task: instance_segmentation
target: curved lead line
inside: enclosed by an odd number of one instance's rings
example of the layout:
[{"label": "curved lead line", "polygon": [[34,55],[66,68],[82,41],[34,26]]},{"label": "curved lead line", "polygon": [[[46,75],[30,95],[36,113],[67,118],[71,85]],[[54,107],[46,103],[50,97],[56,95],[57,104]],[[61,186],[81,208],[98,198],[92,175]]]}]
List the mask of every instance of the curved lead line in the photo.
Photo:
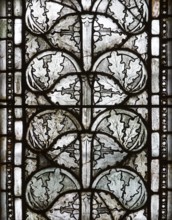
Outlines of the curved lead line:
[{"label": "curved lead line", "polygon": [[[114,220],[112,213],[112,211],[108,206],[104,200],[104,199],[101,194],[101,192],[99,193],[100,192],[95,192],[93,193],[97,195],[96,196],[100,198],[105,207],[105,209],[109,210],[108,211],[109,217],[110,215],[111,220]],[[100,209],[100,216],[102,213],[101,214],[101,209],[99,206],[98,209]],[[118,220],[117,216],[115,220]],[[94,198],[93,200],[92,198],[92,204],[93,202]],[[121,219],[121,216],[120,217]]]},{"label": "curved lead line", "polygon": [[[84,161],[84,165],[88,166],[87,167],[83,166],[83,174],[84,174],[83,176],[88,174],[89,172],[89,166],[88,168],[89,164],[89,159],[90,161],[89,157],[90,147],[88,143],[90,141],[86,140],[82,140],[85,141],[84,149],[85,147],[84,152],[83,150],[84,154],[87,154],[86,159],[86,161]],[[89,56],[87,56],[87,52],[85,48],[84,52],[84,56],[82,56],[86,58],[86,59],[84,63],[86,64],[85,66],[87,67],[84,67],[89,69],[89,67],[86,65],[89,65],[89,64],[88,60],[87,60]],[[85,187],[88,187],[89,183],[88,184],[87,182]],[[88,54],[90,53],[89,51],[89,47],[88,50]],[[85,26],[83,29],[86,28]],[[83,179],[85,179],[84,177]]]},{"label": "curved lead line", "polygon": [[[52,86],[45,90],[46,91],[41,91],[37,92],[44,96],[55,105],[70,105],[77,106],[81,105],[86,110],[82,110],[85,112],[82,119],[83,125],[88,129],[90,125],[90,120],[92,116],[91,109],[85,106],[98,105],[102,105],[99,101],[95,101],[97,96],[102,96],[102,101],[108,105],[108,102],[116,104],[120,103],[124,101],[133,94],[126,92],[123,88],[119,83],[113,76],[102,73],[96,73],[95,77],[98,77],[99,82],[97,85],[93,78],[94,84],[90,86],[89,77],[84,74],[80,73],[73,73],[71,74],[67,74],[54,81]],[[108,93],[108,100],[103,96]],[[94,97],[94,102],[91,101]],[[118,96],[115,98],[115,94]]]},{"label": "curved lead line", "polygon": [[[125,49],[121,49],[119,50],[113,50],[105,53],[98,58],[95,62],[92,69],[92,72],[98,72],[100,71],[114,77],[126,92],[129,92],[130,94],[134,93],[135,94],[141,91],[145,88],[148,76],[147,77],[147,72],[145,64],[143,60],[134,53],[126,50]],[[130,64],[136,62],[135,67]],[[141,69],[135,69],[139,64],[140,68]],[[135,82],[139,77],[139,81],[140,82],[136,83]],[[128,62],[128,67],[124,65]],[[103,68],[105,68],[107,72],[105,72]],[[106,68],[107,66],[108,64],[108,68]]]},{"label": "curved lead line", "polygon": [[[60,19],[67,14],[74,13],[76,13],[77,10],[71,7],[69,1],[69,4],[63,5],[59,0],[55,1],[51,1],[43,0],[41,1],[31,0],[27,7],[25,19],[27,27],[34,33],[38,35],[42,33],[46,33],[47,31],[51,29],[55,21]],[[43,30],[39,27],[37,26],[42,25]],[[53,13],[54,10],[58,12],[59,13]],[[76,4],[77,1],[74,0]],[[51,15],[51,16],[49,15],[50,13]],[[42,19],[42,24],[41,22]]]},{"label": "curved lead line", "polygon": [[[112,137],[114,136],[126,150],[131,151],[138,151],[144,147],[147,141],[147,130],[144,121],[141,117],[141,116],[128,110],[120,109],[116,109],[112,110],[106,110],[98,116],[95,120],[92,125],[91,131],[98,132],[99,130],[108,133],[108,132],[112,132]],[[139,120],[138,126],[137,128],[133,127],[134,122],[133,122],[137,117]],[[105,128],[102,126],[108,126],[110,130],[108,131],[106,127]],[[113,125],[113,130],[109,127]],[[125,128],[125,132],[121,132],[124,130]],[[132,145],[128,148],[128,147],[129,145]]]},{"label": "curved lead line", "polygon": [[[71,190],[78,190],[81,188],[79,183],[77,179],[68,171],[64,169],[55,167],[48,167],[50,168],[45,168],[39,171],[32,175],[32,176],[28,182],[26,188],[26,200],[28,204],[32,209],[37,211],[40,210],[46,210],[53,203],[57,196],[58,196],[62,193],[67,192]],[[67,178],[66,181],[65,180],[64,182],[65,178]]]},{"label": "curved lead line", "polygon": [[[132,32],[133,30],[137,33],[138,33],[143,30],[144,27],[146,22],[148,21],[148,7],[146,2],[144,0],[142,3],[145,9],[146,6],[145,12],[138,14],[146,17],[144,19],[143,17],[142,26],[139,30],[139,32],[137,32],[138,25],[140,24],[140,19],[136,16],[135,15],[130,9],[130,8],[125,5],[122,1],[116,0],[114,2],[114,4],[116,3],[120,4],[117,6],[116,4],[116,8],[120,8],[121,10],[123,9],[122,13],[123,11],[123,14],[125,10],[128,10],[131,15],[132,16],[134,17],[138,24],[134,27],[132,31],[131,30],[127,30],[125,31]],[[108,12],[110,9],[112,5],[113,0],[97,0],[92,7],[92,11],[97,12],[103,12],[107,14],[112,17],[116,18],[121,27],[126,29],[126,27],[121,25],[123,24],[120,22],[120,18],[116,12],[116,14],[112,12],[113,13]],[[135,2],[135,7],[137,8],[139,12],[141,12],[136,3]],[[124,16],[123,20],[125,18],[125,14]],[[120,6],[121,4],[122,8]],[[125,26],[125,23],[124,24]],[[129,24],[130,26],[130,23]]]},{"label": "curved lead line", "polygon": [[54,220],[58,218],[58,219],[63,220],[68,219],[68,220],[74,217],[76,219],[74,220],[79,220],[80,212],[80,208],[79,206],[81,202],[80,195],[79,191],[75,190],[64,193],[59,196],[55,200],[46,212],[45,214],[48,218],[49,219],[54,219]]},{"label": "curved lead line", "polygon": [[81,187],[79,182],[78,181],[71,173],[64,169],[61,169],[61,173],[69,177],[74,183],[77,189],[80,189]]},{"label": "curved lead line", "polygon": [[[140,176],[136,173],[133,171],[123,168],[113,168],[102,172],[94,181],[92,185],[92,189],[104,190],[113,194],[116,196],[126,209],[131,210],[135,210],[139,209],[144,206],[147,200],[147,190],[144,182]],[[133,200],[134,196],[136,199],[136,201]]]},{"label": "curved lead line", "polygon": [[[140,21],[141,20],[136,17],[138,16],[135,16],[133,12],[130,11],[131,14],[139,23]],[[136,1],[134,0],[134,1],[136,5],[135,9],[136,7],[140,13],[141,11],[138,6]],[[123,1],[119,2],[124,6],[125,10],[129,9],[128,10],[131,8],[127,9],[129,8],[123,3],[121,2]],[[148,20],[148,14],[147,12],[147,15],[145,11],[146,17],[144,20],[144,22],[147,22]],[[144,0],[145,5],[147,6],[146,2]],[[148,12],[148,11],[148,7],[146,11]],[[141,16],[141,13],[140,14]]]},{"label": "curved lead line", "polygon": [[[56,219],[56,217],[62,217],[60,218],[64,220],[67,219],[71,219],[71,217],[73,217],[77,220],[86,220],[84,219],[90,220],[100,218],[104,219],[104,213],[106,217],[106,220],[108,215],[108,220],[119,220],[126,212],[126,210],[120,202],[112,193],[108,193],[104,191],[98,190],[89,190],[84,192],[80,192],[76,190],[73,190],[73,191],[66,193],[63,194],[56,199],[52,204],[50,208],[46,211],[46,215],[50,219]],[[121,215],[116,216],[116,211],[119,211]]]},{"label": "curved lead line", "polygon": [[[82,50],[83,63],[84,69],[86,72],[91,68],[92,64],[92,56],[94,52],[92,46],[92,44],[94,28],[93,29],[95,19],[95,15],[88,13],[90,14],[81,14],[81,20],[83,20],[81,27],[82,35],[81,33],[82,43]],[[67,35],[71,33],[69,32],[73,30],[64,30]],[[54,25],[58,24],[58,21],[56,21]],[[68,15],[65,15],[65,17],[66,19]],[[58,46],[58,42],[57,40],[57,44]],[[65,44],[63,47],[65,48]],[[103,16],[102,13],[101,16]],[[57,46],[55,45],[54,45],[55,47]],[[73,33],[72,31],[71,34]],[[93,18],[94,16],[94,20]],[[61,21],[61,18],[60,19]],[[52,31],[52,28],[51,29]],[[48,38],[48,35],[47,36]]]},{"label": "curved lead line", "polygon": [[[33,148],[33,147],[38,145],[38,150],[43,149],[49,148],[50,147],[46,145],[49,144],[49,145],[52,143],[47,142],[46,143],[46,138],[44,137],[45,140],[41,142],[43,145],[43,146],[39,144],[39,135],[40,135],[42,139],[43,135],[44,135],[48,136],[52,142],[57,138],[57,136],[61,135],[62,133],[66,133],[67,131],[71,132],[69,131],[81,130],[81,128],[80,124],[76,118],[70,113],[66,111],[62,110],[48,110],[41,112],[34,116],[31,120],[29,124],[26,136],[27,141],[30,147]],[[54,138],[49,136],[49,132],[53,133],[52,132],[52,129],[57,129],[57,126],[64,121],[67,116],[70,121],[71,121],[71,125],[73,122],[74,127],[77,127],[74,129],[70,128],[72,127],[67,127],[67,130],[63,131],[63,127],[59,127],[59,131],[56,130],[56,135]],[[45,124],[46,117],[49,117],[47,116],[51,117],[51,120],[55,122],[52,123],[51,121],[52,127],[47,131],[46,132],[48,133],[44,134],[43,132]],[[40,121],[37,119],[41,118],[42,120]],[[60,118],[58,122],[58,119],[60,117],[62,118]],[[37,122],[38,120],[38,124]]]},{"label": "curved lead line", "polygon": [[[105,52],[98,57],[95,61],[91,71],[96,71],[95,67],[96,68],[101,62],[101,58],[102,60],[104,59],[108,57],[109,56],[110,58],[110,55],[114,52],[127,56],[132,59],[137,57],[138,58],[140,59],[144,66],[146,66],[146,62],[145,61],[141,56],[141,55],[134,51],[129,50],[131,49],[125,48],[114,48],[116,49],[112,49],[106,52]],[[136,35],[135,35],[136,37],[138,36]]]},{"label": "curved lead line", "polygon": [[[148,2],[147,0],[141,0],[142,2],[142,7],[146,7],[146,9],[144,15],[145,17],[144,22],[148,22],[149,17],[148,8],[149,7]],[[142,14],[142,10],[141,12],[139,5],[138,7],[138,2],[139,1],[135,0],[134,1],[137,6],[138,10],[140,13],[141,14]]]},{"label": "curved lead line", "polygon": [[[91,180],[93,175],[94,170],[104,170],[108,167],[112,167],[115,166],[123,161],[126,156],[127,158],[128,152],[123,147],[115,138],[110,135],[97,132],[96,134],[88,132],[81,132],[80,137],[77,135],[76,131],[66,132],[61,134],[56,137],[47,149],[41,149],[41,153],[45,154],[45,156],[49,160],[51,159],[54,163],[72,170],[78,167],[78,163],[74,163],[75,158],[77,157],[71,156],[71,163],[66,163],[63,159],[66,151],[69,153],[75,149],[79,152],[80,156],[77,160],[80,160],[81,175],[82,181],[82,187],[85,189],[89,188],[91,184]],[[101,160],[105,157],[103,156],[97,159],[95,161],[93,157],[97,155],[96,151],[98,151],[102,156],[105,152],[107,161],[102,167]],[[70,144],[74,143],[78,140],[77,148],[75,147],[70,148]],[[97,165],[92,169],[93,164],[91,162],[96,161]],[[66,159],[70,162],[70,155],[66,155]],[[109,142],[103,141],[107,139],[112,141]],[[36,153],[40,152],[40,150],[35,150]],[[68,141],[65,141],[65,138],[68,138]],[[99,141],[98,144],[93,141]],[[75,139],[71,138],[76,135]],[[62,137],[63,139],[64,144],[62,144]],[[101,146],[105,144],[105,147]],[[62,161],[60,160],[62,155]],[[59,162],[57,161],[59,157]],[[67,136],[69,133],[69,137]]]},{"label": "curved lead line", "polygon": [[[139,121],[141,132],[139,132],[144,134],[143,138],[144,138],[140,144],[139,148],[144,146],[147,140],[147,131],[142,118],[137,114],[127,110],[121,109],[115,109],[113,114],[112,110],[107,110],[99,115],[95,120],[93,124],[92,125],[91,131],[94,132],[98,131],[99,127],[103,121],[104,120],[108,117],[112,124],[113,122],[113,120],[117,120],[117,116],[123,117],[122,116],[122,115],[126,116],[131,119],[135,119],[137,116],[139,119]],[[47,110],[37,114],[30,120],[29,127],[27,133],[27,139],[29,142],[30,138],[28,137],[32,137],[33,139],[34,130],[37,129],[36,118],[46,118],[46,114],[47,116],[49,115],[54,118],[56,118],[56,114],[58,116],[59,114],[65,118],[67,116],[76,127],[76,129],[72,130],[70,130],[70,129],[64,132],[62,130],[61,133],[57,136],[61,137],[62,134],[65,133],[64,134],[69,131],[70,132],[75,132],[76,130],[81,131],[83,128],[75,117],[70,113],[64,110]],[[134,145],[130,147],[130,151],[134,149],[136,145],[136,143],[134,143]],[[43,126],[44,121],[42,121],[42,125],[41,125],[39,121],[39,129],[41,129],[41,126]],[[33,142],[36,144],[39,144],[38,140],[37,139]],[[107,132],[105,131],[103,132],[101,129],[101,132],[106,134]],[[118,121],[118,123],[123,123],[124,125],[124,122]],[[117,139],[118,142],[119,140],[117,138],[112,136],[113,138]],[[125,140],[126,145],[128,144],[127,140]],[[55,137],[53,141],[57,139],[57,137]],[[31,143],[30,142],[31,148],[33,143]],[[57,124],[59,123],[57,120]],[[139,143],[138,141],[137,146]],[[34,127],[33,125],[34,122]]]},{"label": "curved lead line", "polygon": [[[102,0],[96,0],[92,6],[91,10],[94,12],[97,12],[97,10],[100,5]],[[106,10],[107,7],[108,9],[109,2],[107,0],[105,1],[104,2],[104,13]]]},{"label": "curved lead line", "polygon": [[81,6],[77,0],[51,0],[52,2],[61,4],[67,7],[71,7],[69,8],[74,9],[78,11],[81,11]]},{"label": "curved lead line", "polygon": [[[90,27],[95,25],[95,21],[94,23],[93,18],[95,15],[94,13],[82,14],[81,12],[80,18],[81,16],[81,20],[85,20],[79,25],[81,25],[81,31],[82,33],[80,37],[79,34],[79,27],[78,30],[74,30],[74,28],[69,30],[69,27],[66,26],[64,30],[61,28],[60,30],[60,25],[64,26],[64,20],[65,20],[70,16],[74,15],[76,20],[77,14],[72,14],[64,15],[64,16],[55,21],[54,22],[54,23],[48,31],[46,31],[46,37],[48,41],[48,43],[52,46],[56,48],[64,48],[67,52],[71,46],[72,47],[76,57],[79,52],[78,47],[78,38],[81,37],[82,39],[82,48],[81,50],[83,54],[82,53],[84,68],[84,70],[87,71],[89,70],[92,64],[92,56],[94,53],[94,51],[92,47],[93,36],[95,31],[95,29]],[[122,27],[122,30],[120,25],[120,28],[118,22],[111,17],[109,17],[117,26],[122,32],[119,33],[123,33],[123,40],[126,39],[127,33]],[[69,35],[73,36],[73,40],[72,40],[70,45],[65,45],[64,38],[63,40],[63,35]],[[121,44],[123,43],[121,42],[118,43],[119,39],[118,35],[117,37],[117,41],[116,45],[114,39],[113,42],[114,46]],[[110,34],[119,34],[116,32],[113,33],[112,29]],[[100,17],[104,16],[105,17],[103,14],[99,13]],[[89,16],[91,18],[92,16],[92,22],[89,20]],[[111,29],[109,28],[103,27],[102,29]],[[78,34],[77,38],[74,33]],[[89,26],[84,24],[89,23]],[[63,46],[59,46],[60,43]],[[84,22],[86,19],[88,21]],[[56,28],[56,24],[57,26],[57,31]],[[59,26],[59,31],[58,29]]]},{"label": "curved lead line", "polygon": [[[98,83],[97,85],[94,76],[91,80],[94,82],[92,86],[90,84],[88,75],[76,73],[68,74],[68,73],[63,76],[59,77],[59,79],[54,80],[53,84],[47,89],[43,90],[41,89],[36,91],[37,94],[44,95],[49,102],[56,105],[70,105],[77,106],[82,105],[84,109],[88,109],[83,106],[101,105],[100,100],[96,101],[96,97],[102,96],[103,100],[102,100],[107,106],[110,102],[112,106],[118,104],[122,102],[126,101],[126,99],[133,95],[132,93],[126,92],[116,79],[111,75],[103,73],[96,73],[95,77],[98,77]],[[89,128],[91,122],[85,120],[90,120],[90,117],[87,117],[93,115],[86,110],[83,116],[83,123],[85,126],[85,128]],[[32,84],[32,88],[35,87],[36,83],[32,76],[33,81],[29,82],[31,73],[29,72],[27,76],[29,84]],[[109,99],[107,101],[104,97],[105,94],[108,94]],[[92,102],[92,98],[94,98],[94,102]],[[112,89],[108,87],[111,85]],[[68,97],[64,97],[68,94]],[[115,98],[115,94],[118,96]],[[73,90],[70,89],[73,88]],[[37,88],[38,90],[38,85]]]},{"label": "curved lead line", "polygon": [[[89,88],[90,89],[86,91],[84,87],[86,84],[88,87],[88,83],[82,82],[83,88],[81,85],[82,89],[82,95],[80,95],[80,89],[78,86],[76,91],[74,90],[73,89],[74,93],[72,91],[68,91],[68,88],[62,90],[60,89],[64,86],[63,85],[62,83],[56,84],[55,85],[47,94],[43,94],[53,103],[51,104],[70,106],[68,105],[75,106],[80,106],[80,98],[83,99],[83,97],[87,97],[86,98],[83,103],[90,103],[89,105],[87,104],[82,105],[84,112],[82,119],[83,124],[87,130],[90,126],[90,117],[92,116],[92,112],[88,111],[91,110],[91,105],[98,106],[103,104],[108,105],[115,105],[120,104],[125,101],[128,97],[129,98],[128,94],[122,89],[120,87],[117,83],[113,84],[115,82],[105,76],[101,76],[103,77],[99,77],[102,81],[98,87],[98,89],[96,85],[95,86],[93,90]],[[106,89],[106,84],[104,84],[104,80],[109,82],[108,87],[109,87],[111,83],[114,91],[110,91],[111,88],[107,88]],[[94,101],[95,102],[91,103],[91,99],[88,98],[92,96],[94,97]],[[107,100],[106,101],[105,94],[109,95]],[[98,90],[102,87],[100,86],[105,87],[105,88],[99,91]],[[67,94],[67,92],[70,97],[65,97]],[[98,98],[100,100],[97,100],[97,96]],[[68,85],[71,86],[71,84]],[[69,79],[70,81],[70,76]]]},{"label": "curved lead line", "polygon": [[116,78],[111,77],[106,74],[97,73],[95,79],[93,86],[92,94],[94,102],[93,101],[94,106],[110,105],[113,106],[119,104],[120,104],[126,100],[130,94],[127,93],[119,83],[119,82],[114,79]]},{"label": "curved lead line", "polygon": [[[43,34],[44,32],[35,21],[34,21],[32,13],[31,15],[31,10],[27,9],[26,12],[25,17],[26,15],[25,21],[28,28],[32,30],[31,31],[34,33],[38,33],[34,31],[35,29],[39,32]],[[29,9],[29,6],[28,7]]]},{"label": "curved lead line", "polygon": [[67,106],[71,106],[76,107],[81,105],[81,85],[80,78],[76,74],[74,75],[69,75],[65,77],[64,77],[49,90],[46,95],[53,104],[58,105]]},{"label": "curved lead line", "polygon": [[[42,52],[32,59],[29,64],[26,70],[26,80],[27,84],[32,91],[36,92],[40,92],[48,90],[55,82],[51,81],[52,80],[56,81],[62,76],[64,76],[68,74],[68,72],[63,70],[65,70],[65,65],[69,65],[68,68],[71,69],[75,69],[75,72],[81,72],[81,70],[79,66],[73,57],[68,54],[64,52],[52,50],[48,50],[44,52]],[[58,66],[52,66],[52,60],[54,60],[54,63],[57,65],[56,63],[58,62]],[[37,81],[38,79],[43,80],[41,85]],[[41,71],[44,72],[45,77],[43,79],[43,73],[41,76]],[[46,82],[48,85],[50,82],[50,85],[45,86]],[[59,62],[60,58],[62,60]],[[36,69],[38,71],[35,73]],[[39,73],[37,72],[40,71]]]},{"label": "curved lead line", "polygon": [[[44,0],[43,3],[37,3],[40,1],[31,1],[27,8],[26,13],[26,24],[28,28],[36,34],[47,33],[54,25],[54,24],[68,14],[76,14],[77,10],[79,12],[81,11],[79,5],[78,1],[73,2],[69,1],[65,3],[66,2],[58,0],[56,1],[48,1]],[[98,13],[102,11],[102,10],[108,14],[108,8],[110,8],[111,1],[106,2],[101,10],[97,8],[96,9],[94,8],[99,6],[99,2],[94,2],[96,3],[92,4],[92,0],[84,0],[86,1],[82,1],[84,11],[88,11],[88,13],[91,6],[91,5],[95,5],[95,7],[93,6],[92,12],[96,12]],[[48,17],[50,13],[49,10],[54,10],[53,5],[58,6],[56,5],[60,6],[55,9],[60,11],[58,12],[60,13],[53,14],[54,17],[49,18]],[[121,28],[126,28],[121,25],[120,19],[118,19],[118,16],[116,16]],[[129,10],[129,8],[125,6],[122,2],[116,1],[118,2],[122,5],[123,5],[124,8]],[[49,23],[50,21],[50,25],[45,22],[43,22],[46,17],[47,18]],[[69,11],[64,13],[63,10],[67,8],[70,9]],[[40,17],[37,8],[37,7],[40,7]],[[114,19],[115,16],[113,16],[109,13],[110,17]],[[134,16],[133,12],[129,11],[129,13],[133,16]],[[42,17],[42,24],[37,20],[41,19]],[[136,15],[134,18],[140,22]],[[48,4],[52,4],[51,7],[46,5]],[[134,29],[133,30],[137,28],[139,27],[137,26],[132,28]],[[45,12],[41,14],[41,10],[45,11]],[[141,28],[142,29],[144,28],[144,24],[143,24]],[[41,28],[39,24],[41,24],[43,28]],[[146,15],[146,12],[144,12],[144,15]],[[132,32],[130,29],[128,32]],[[148,5],[144,6],[143,4],[144,8]],[[141,12],[139,9],[137,11]],[[145,23],[146,21],[147,23],[147,17],[146,19]],[[74,8],[72,7],[70,6],[74,6]],[[46,13],[49,12],[48,14]]]},{"label": "curved lead line", "polygon": [[[106,216],[108,216],[108,220],[120,220],[122,216],[124,218],[123,219],[128,216],[131,212],[132,211],[127,211],[120,202],[112,193],[108,193],[104,191],[98,190],[90,191],[80,193],[77,191],[72,191],[68,193],[63,194],[56,199],[53,203],[51,207],[46,211],[46,216],[50,219],[56,219],[57,217],[61,217],[61,219],[70,219],[72,215],[76,220],[81,220],[86,218],[86,217],[90,220],[102,217],[104,219],[103,217],[106,212]],[[114,213],[117,211],[121,212],[117,215]],[[93,207],[95,205],[96,208],[93,208],[89,209],[89,207]],[[81,208],[79,208],[79,205],[81,205]],[[131,218],[130,220],[134,218],[130,217]],[[139,220],[142,218],[138,218]],[[60,204],[61,201],[61,206]],[[139,217],[141,216],[136,216]]]}]

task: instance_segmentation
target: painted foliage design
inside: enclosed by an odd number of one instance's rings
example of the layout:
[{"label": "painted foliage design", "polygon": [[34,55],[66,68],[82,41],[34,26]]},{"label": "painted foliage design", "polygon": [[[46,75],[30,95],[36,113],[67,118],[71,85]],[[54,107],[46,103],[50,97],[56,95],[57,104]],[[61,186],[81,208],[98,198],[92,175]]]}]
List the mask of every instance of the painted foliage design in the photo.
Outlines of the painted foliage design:
[{"label": "painted foliage design", "polygon": [[[26,17],[26,25],[28,29],[26,36],[26,59],[28,63],[26,71],[26,81],[28,89],[26,93],[26,105],[38,105],[39,110],[32,114],[29,119],[26,137],[28,146],[28,151],[36,157],[43,157],[46,162],[42,167],[37,164],[34,170],[27,168],[26,200],[28,207],[27,219],[86,219],[131,219],[143,212],[147,200],[146,179],[146,167],[144,172],[137,164],[139,156],[145,157],[147,137],[146,120],[142,111],[142,116],[138,111],[121,106],[132,104],[136,105],[146,103],[146,95],[147,71],[146,67],[147,53],[147,34],[145,30],[148,19],[148,8],[146,0],[98,0],[94,1],[88,0],[79,1],[75,0],[31,0],[27,2]],[[141,219],[145,219],[144,214]]]}]

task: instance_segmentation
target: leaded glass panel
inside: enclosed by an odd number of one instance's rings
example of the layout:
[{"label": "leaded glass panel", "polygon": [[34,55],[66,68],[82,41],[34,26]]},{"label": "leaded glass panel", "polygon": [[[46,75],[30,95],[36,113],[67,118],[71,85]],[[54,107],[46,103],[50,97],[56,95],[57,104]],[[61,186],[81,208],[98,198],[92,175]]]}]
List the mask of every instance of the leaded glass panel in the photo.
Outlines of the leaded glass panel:
[{"label": "leaded glass panel", "polygon": [[130,220],[154,220],[171,219],[172,189],[171,173],[172,169],[172,154],[171,145],[172,141],[171,104],[171,75],[172,71],[171,58],[171,19],[172,15],[171,2],[166,0],[36,0],[1,0],[0,15],[0,121],[1,202],[0,220],[54,220],[58,219],[71,220]]}]

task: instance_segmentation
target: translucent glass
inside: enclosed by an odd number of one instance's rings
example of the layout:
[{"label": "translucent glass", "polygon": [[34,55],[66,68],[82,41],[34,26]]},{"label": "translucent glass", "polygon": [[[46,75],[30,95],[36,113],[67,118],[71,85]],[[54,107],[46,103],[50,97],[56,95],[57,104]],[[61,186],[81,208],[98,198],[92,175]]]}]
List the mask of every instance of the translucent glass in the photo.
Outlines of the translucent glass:
[{"label": "translucent glass", "polygon": [[167,220],[172,220],[171,204],[172,173],[172,152],[171,148],[172,140],[172,94],[171,83],[172,79],[171,42],[171,1],[165,0],[94,0],[69,0],[65,1],[57,0],[1,0],[0,5],[0,152],[1,172],[0,185],[1,189],[0,212],[0,219],[7,220],[53,220],[57,219],[86,220],[99,219]]}]

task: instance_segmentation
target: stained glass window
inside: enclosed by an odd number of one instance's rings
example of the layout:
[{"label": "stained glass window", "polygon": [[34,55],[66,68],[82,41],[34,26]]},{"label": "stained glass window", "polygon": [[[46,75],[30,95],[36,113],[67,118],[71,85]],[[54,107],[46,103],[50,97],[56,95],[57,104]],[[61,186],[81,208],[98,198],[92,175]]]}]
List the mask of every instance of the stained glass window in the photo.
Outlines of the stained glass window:
[{"label": "stained glass window", "polygon": [[0,0],[0,154],[1,172],[0,185],[1,189],[0,210],[0,219],[5,220],[142,220],[172,220],[172,215],[172,152],[171,148],[172,142],[172,64],[171,57],[172,33],[171,29],[172,5],[170,0]]}]

